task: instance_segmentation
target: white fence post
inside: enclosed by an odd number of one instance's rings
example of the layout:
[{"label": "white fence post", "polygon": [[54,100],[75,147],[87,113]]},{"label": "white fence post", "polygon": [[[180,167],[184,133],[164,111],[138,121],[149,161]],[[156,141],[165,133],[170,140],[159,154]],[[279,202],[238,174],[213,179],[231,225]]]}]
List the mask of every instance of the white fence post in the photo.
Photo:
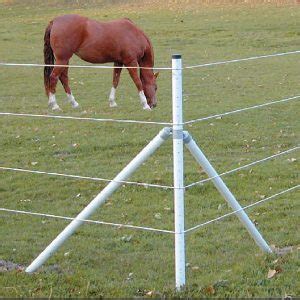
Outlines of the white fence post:
[{"label": "white fence post", "polygon": [[156,151],[171,134],[171,129],[166,127],[160,131],[160,132],[138,155],[115,177],[113,181],[108,184],[77,216],[46,248],[25,270],[27,273],[31,273],[35,271],[58,250],[63,243],[83,224],[85,219],[86,219],[100,206],[121,186],[123,181],[130,177],[152,154]]},{"label": "white fence post", "polygon": [[183,124],[182,101],[182,62],[181,55],[176,54],[172,56],[172,100],[173,122],[173,161],[174,183],[174,192],[175,234],[175,262],[176,284],[176,289],[179,290],[185,285],[185,243],[184,220],[184,175],[183,152]]},{"label": "white fence post", "polygon": [[212,180],[213,183],[220,193],[228,203],[234,211],[239,211],[235,213],[237,216],[248,231],[257,244],[264,252],[268,253],[272,253],[272,250],[262,236],[250,219],[234,196],[205,156],[201,150],[197,145],[189,133],[185,132],[185,136],[184,141],[186,146],[199,164]]}]

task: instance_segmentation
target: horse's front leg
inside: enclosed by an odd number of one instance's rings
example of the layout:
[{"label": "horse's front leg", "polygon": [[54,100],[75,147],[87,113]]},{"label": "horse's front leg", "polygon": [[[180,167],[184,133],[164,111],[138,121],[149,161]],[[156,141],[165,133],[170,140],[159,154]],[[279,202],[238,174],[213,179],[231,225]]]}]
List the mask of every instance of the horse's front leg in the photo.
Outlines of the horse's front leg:
[{"label": "horse's front leg", "polygon": [[[117,103],[115,101],[115,96],[117,87],[119,83],[121,73],[123,64],[118,63],[114,63],[114,67],[115,67],[113,71],[113,85],[110,92],[109,99],[109,106],[112,107],[116,107],[117,105]],[[121,68],[116,68],[119,67]]]},{"label": "horse's front leg", "polygon": [[70,104],[71,102],[72,107],[74,108],[78,108],[79,106],[78,102],[75,99],[72,93],[69,85],[68,74],[68,68],[65,68],[61,74],[59,78],[62,84],[67,95],[67,99]]},{"label": "horse's front leg", "polygon": [[[138,69],[135,67],[138,67],[138,63],[135,61],[125,65],[130,68],[128,68],[128,71],[138,90],[141,104],[142,104],[144,110],[151,110],[150,106],[148,104],[143,90],[143,86],[140,78],[138,74]],[[132,68],[133,67],[135,68]]]}]

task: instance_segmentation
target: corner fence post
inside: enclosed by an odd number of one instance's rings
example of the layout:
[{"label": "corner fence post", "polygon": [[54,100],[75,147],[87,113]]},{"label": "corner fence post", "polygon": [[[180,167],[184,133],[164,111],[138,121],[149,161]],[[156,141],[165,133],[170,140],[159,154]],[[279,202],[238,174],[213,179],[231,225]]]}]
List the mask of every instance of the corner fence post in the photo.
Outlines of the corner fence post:
[{"label": "corner fence post", "polygon": [[172,102],[173,124],[173,159],[174,193],[175,235],[175,262],[176,284],[176,289],[179,290],[185,285],[185,250],[184,205],[184,174],[183,151],[183,124],[182,101],[182,62],[181,55],[177,54],[172,56]]}]

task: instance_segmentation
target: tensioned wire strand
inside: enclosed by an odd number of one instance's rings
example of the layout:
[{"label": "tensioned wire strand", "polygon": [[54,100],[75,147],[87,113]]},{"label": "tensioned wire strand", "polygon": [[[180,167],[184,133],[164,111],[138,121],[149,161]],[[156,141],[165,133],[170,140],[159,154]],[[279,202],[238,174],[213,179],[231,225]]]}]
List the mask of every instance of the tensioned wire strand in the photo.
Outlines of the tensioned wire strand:
[{"label": "tensioned wire strand", "polygon": [[[33,114],[25,113],[3,112],[0,112],[0,116],[11,116],[22,117],[45,118],[53,119],[72,120],[81,120],[85,121],[106,122],[124,123],[133,124],[156,125],[170,126],[174,125],[172,122],[148,121],[114,119],[110,118],[99,118],[79,117],[56,115]],[[271,101],[264,103],[256,105],[221,113],[199,118],[187,121],[176,125],[187,125],[207,120],[214,119],[220,117],[242,112],[254,109],[261,108],[275,104],[285,103],[286,102],[299,99],[300,95],[294,96],[278,100]]]},{"label": "tensioned wire strand", "polygon": [[29,173],[36,174],[40,174],[54,176],[64,177],[74,179],[78,179],[105,182],[112,182],[124,184],[135,185],[145,187],[151,187],[167,189],[174,189],[174,187],[173,186],[165,185],[152,184],[148,183],[129,181],[120,181],[112,179],[108,179],[95,177],[84,176],[76,175],[51,172],[42,171],[17,168],[10,167],[0,166],[0,170],[14,171],[19,172]]},{"label": "tensioned wire strand", "polygon": [[[123,66],[119,66],[93,65],[53,65],[49,64],[27,63],[16,63],[4,62],[0,62],[0,66],[10,66],[33,67],[55,67],[53,66],[62,67],[80,68],[103,69],[125,68],[130,69],[140,69],[171,70],[175,70],[171,67],[142,67],[136,66],[138,67],[128,66],[129,67]],[[300,50],[293,51],[286,52],[263,55],[259,55],[245,58],[241,58],[214,62],[188,66],[185,66],[181,69],[191,69],[207,67],[211,66],[215,66],[233,63],[261,59],[283,56],[295,54],[299,54]]]},{"label": "tensioned wire strand", "polygon": [[[268,201],[273,199],[288,192],[292,191],[300,187],[300,184],[293,187],[282,191],[266,198],[243,207],[240,209],[223,215],[219,217],[215,218],[203,223],[199,224],[184,231],[184,233],[189,233],[194,231],[202,227],[223,219],[239,212],[240,211],[250,208]],[[175,232],[170,230],[158,229],[150,227],[140,226],[108,222],[92,220],[81,219],[77,219],[79,221],[96,224],[103,225],[107,225],[115,227],[131,229],[143,230],[148,231],[161,233],[178,234]],[[44,217],[51,218],[68,220],[72,221],[76,219],[71,217],[62,216],[50,214],[40,213],[28,211],[16,210],[5,208],[0,208],[0,211],[19,214]],[[183,233],[178,233],[179,234]]]},{"label": "tensioned wire strand", "polygon": [[230,60],[220,61],[208,63],[199,64],[197,65],[185,66],[184,69],[193,69],[207,67],[211,66],[215,66],[233,63],[248,61],[260,59],[275,57],[289,55],[295,54],[299,54],[300,52],[300,50],[295,50],[297,51],[291,51],[287,52],[277,53],[265,55],[255,56],[244,58],[234,59]]},{"label": "tensioned wire strand", "polygon": [[234,110],[222,113],[212,115],[205,117],[195,119],[184,122],[185,125],[191,124],[202,121],[213,119],[220,117],[229,115],[246,111],[254,109],[260,108],[271,105],[276,104],[282,103],[298,99],[300,98],[300,95],[295,95],[297,96],[294,96],[278,100],[268,102],[244,108]]},{"label": "tensioned wire strand", "polygon": [[[150,187],[166,189],[176,189],[174,186],[145,183],[140,182],[128,181],[118,181],[111,179],[107,179],[95,177],[84,176],[51,172],[41,171],[10,167],[0,166],[0,170],[3,170],[20,172],[36,174],[40,174],[54,176],[64,177],[74,179],[89,180],[93,181],[112,182],[120,183],[124,184],[135,185],[145,187]],[[185,189],[190,188],[196,185],[207,182],[219,177],[236,172],[266,161],[272,159],[279,157],[279,156],[287,154],[300,149],[300,145],[296,147],[292,148],[282,152],[272,155],[245,165],[219,174],[216,176],[207,178],[187,185],[178,189]]]},{"label": "tensioned wire strand", "polygon": [[51,67],[72,68],[78,68],[99,69],[141,69],[154,70],[152,69],[159,70],[172,70],[172,68],[170,67],[154,67],[126,66],[117,66],[97,65],[68,65],[54,64],[56,65],[50,64],[29,63],[16,63],[0,62],[0,66],[9,66],[16,67],[14,66],[26,67]]},{"label": "tensioned wire strand", "polygon": [[219,177],[223,176],[242,170],[250,167],[260,163],[265,162],[272,159],[276,158],[282,155],[288,154],[294,151],[296,151],[300,149],[300,145],[296,147],[292,148],[270,156],[264,158],[236,168],[227,171],[219,174],[215,176],[211,177],[192,183],[185,186],[186,189],[212,180]]},{"label": "tensioned wire strand", "polygon": [[79,117],[68,116],[54,115],[32,114],[22,113],[4,112],[0,112],[0,115],[5,116],[29,117],[40,118],[58,119],[75,120],[91,121],[102,122],[112,122],[121,123],[142,124],[163,125],[172,125],[172,123],[166,122],[145,121],[133,120],[128,120],[105,118],[99,118]]},{"label": "tensioned wire strand", "polygon": [[108,222],[85,219],[80,219],[76,218],[57,215],[41,213],[34,212],[28,211],[16,210],[4,208],[0,208],[0,211],[27,215],[44,217],[51,218],[67,220],[72,221],[76,219],[76,220],[88,223],[104,225],[107,225],[120,228],[135,229],[149,231],[161,233],[174,233],[174,231],[152,228],[153,227],[138,226],[126,224]]},{"label": "tensioned wire strand", "polygon": [[294,186],[291,188],[284,190],[266,198],[261,200],[245,206],[239,209],[223,215],[219,217],[212,219],[203,223],[199,224],[184,231],[184,233],[189,233],[207,225],[221,220],[225,218],[235,214],[239,212],[247,209],[261,204],[265,202],[273,199],[288,192],[295,190],[299,188],[300,188],[300,184],[295,186]]}]

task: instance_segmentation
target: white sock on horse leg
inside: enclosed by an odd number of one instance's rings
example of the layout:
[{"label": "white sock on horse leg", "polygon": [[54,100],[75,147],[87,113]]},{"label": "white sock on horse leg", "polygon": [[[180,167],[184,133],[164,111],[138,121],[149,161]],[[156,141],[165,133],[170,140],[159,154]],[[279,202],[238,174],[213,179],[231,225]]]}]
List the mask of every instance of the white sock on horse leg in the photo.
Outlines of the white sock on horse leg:
[{"label": "white sock on horse leg", "polygon": [[139,93],[140,101],[142,105],[144,110],[151,110],[150,106],[147,104],[147,100],[145,96],[144,91],[140,91]]},{"label": "white sock on horse leg", "polygon": [[49,107],[53,110],[60,110],[60,108],[56,101],[56,99],[55,94],[49,93],[49,99],[48,103]]},{"label": "white sock on horse leg", "polygon": [[73,95],[71,94],[67,94],[68,103],[69,101],[74,109],[75,108],[79,107],[79,103],[77,102],[76,101]]},{"label": "white sock on horse leg", "polygon": [[110,92],[109,99],[109,106],[112,107],[116,107],[117,105],[117,103],[115,101],[116,88],[112,87]]}]

